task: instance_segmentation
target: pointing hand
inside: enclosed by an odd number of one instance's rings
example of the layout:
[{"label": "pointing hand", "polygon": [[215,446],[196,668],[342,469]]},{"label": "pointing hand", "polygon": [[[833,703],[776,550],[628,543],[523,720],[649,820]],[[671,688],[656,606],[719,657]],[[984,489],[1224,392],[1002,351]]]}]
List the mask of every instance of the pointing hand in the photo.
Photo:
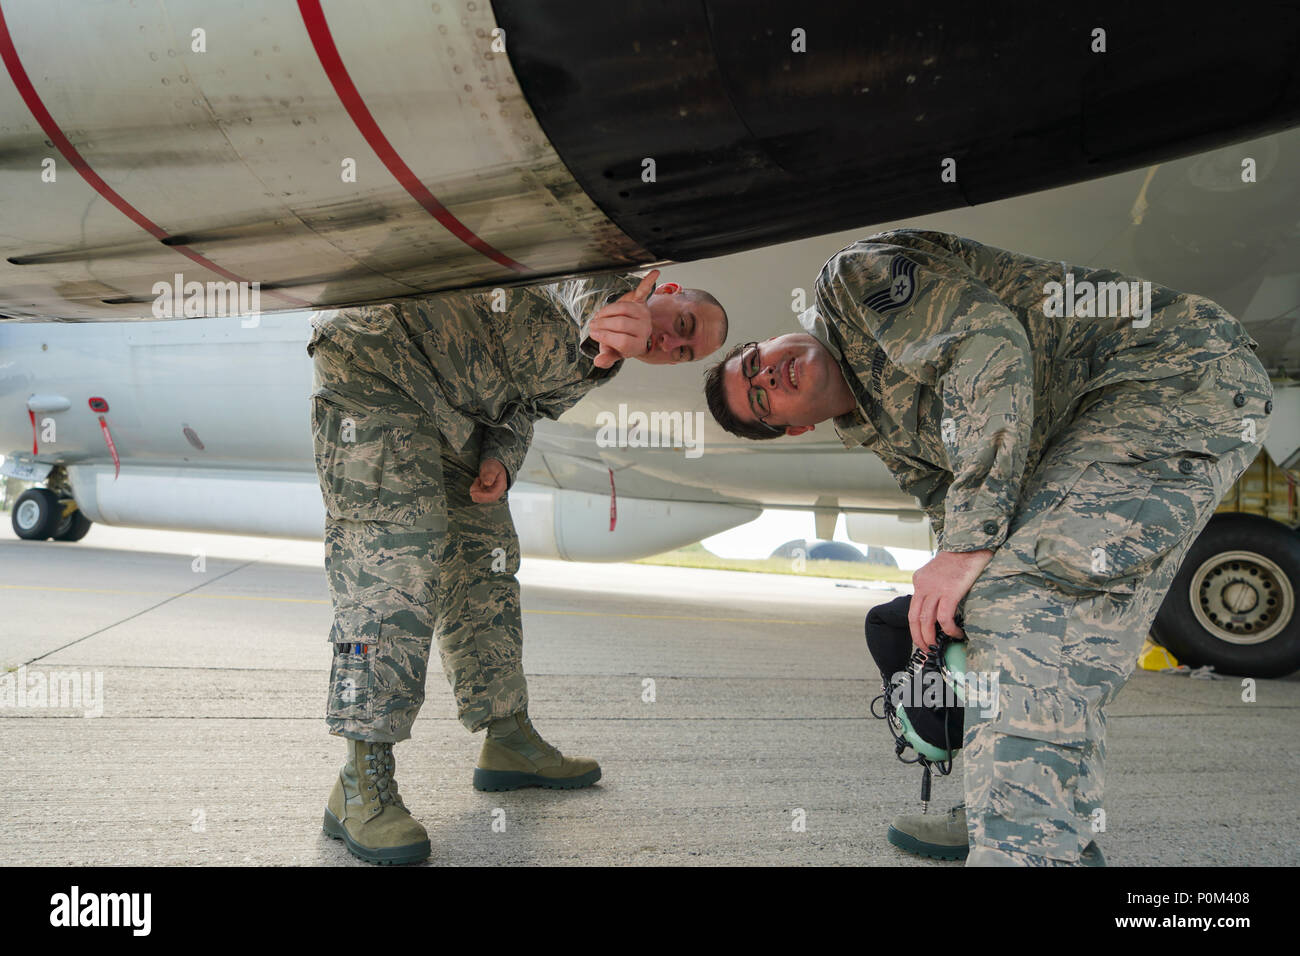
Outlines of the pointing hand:
[{"label": "pointing hand", "polygon": [[646,301],[654,287],[660,272],[652,269],[641,281],[635,290],[624,295],[595,313],[589,326],[589,336],[600,344],[600,352],[593,361],[598,368],[608,368],[620,360],[650,352],[652,332],[650,312]]}]

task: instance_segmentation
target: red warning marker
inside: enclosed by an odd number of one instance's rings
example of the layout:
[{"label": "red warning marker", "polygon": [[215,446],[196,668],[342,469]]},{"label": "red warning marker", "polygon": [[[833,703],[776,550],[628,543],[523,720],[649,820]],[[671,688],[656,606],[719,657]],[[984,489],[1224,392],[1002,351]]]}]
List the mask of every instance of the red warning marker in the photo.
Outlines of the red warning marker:
[{"label": "red warning marker", "polygon": [[118,454],[108,426],[102,414],[98,420],[106,442],[115,466],[115,481],[120,473],[120,463]]},{"label": "red warning marker", "polygon": [[615,531],[617,516],[616,499],[616,495],[614,475],[612,469],[609,469],[609,475],[611,488],[610,507],[610,521],[609,532]]},{"label": "red warning marker", "polygon": [[109,411],[109,404],[101,397],[91,397],[88,401],[90,409],[99,414],[98,420],[107,446],[115,465],[115,481],[120,474],[120,460],[108,425],[103,415]]}]

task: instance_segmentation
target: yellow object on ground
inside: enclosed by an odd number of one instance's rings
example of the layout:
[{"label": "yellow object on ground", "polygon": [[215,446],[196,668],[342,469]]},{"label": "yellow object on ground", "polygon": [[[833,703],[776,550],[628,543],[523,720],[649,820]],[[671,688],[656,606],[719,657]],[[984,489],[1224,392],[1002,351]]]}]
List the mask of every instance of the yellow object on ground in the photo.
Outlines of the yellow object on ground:
[{"label": "yellow object on ground", "polygon": [[1143,670],[1159,671],[1180,666],[1178,662],[1169,650],[1152,642],[1148,636],[1139,655],[1138,664]]}]

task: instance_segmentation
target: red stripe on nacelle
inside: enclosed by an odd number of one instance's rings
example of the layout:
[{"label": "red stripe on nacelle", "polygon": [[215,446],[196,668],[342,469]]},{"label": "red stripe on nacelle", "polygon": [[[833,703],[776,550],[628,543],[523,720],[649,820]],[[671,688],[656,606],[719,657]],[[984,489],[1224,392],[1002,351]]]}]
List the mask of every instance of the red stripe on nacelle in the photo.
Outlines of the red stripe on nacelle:
[{"label": "red stripe on nacelle", "polygon": [[[30,79],[18,55],[7,26],[2,7],[0,10],[0,55],[17,90],[45,134],[68,162],[91,187],[130,220],[159,240],[168,239],[168,233],[134,207],[100,177],[90,166],[63,132],[45,106]],[[244,278],[214,263],[185,245],[173,245],[168,247],[230,281],[247,282]],[[267,292],[295,306],[306,307],[311,303],[272,290]]]},{"label": "red stripe on nacelle", "polygon": [[381,130],[353,82],[341,58],[318,0],[297,0],[301,15],[322,66],[346,110],[368,144],[404,189],[442,225],[465,244],[498,263],[517,272],[525,273],[533,271],[499,251],[475,234],[443,206],[403,160]]}]

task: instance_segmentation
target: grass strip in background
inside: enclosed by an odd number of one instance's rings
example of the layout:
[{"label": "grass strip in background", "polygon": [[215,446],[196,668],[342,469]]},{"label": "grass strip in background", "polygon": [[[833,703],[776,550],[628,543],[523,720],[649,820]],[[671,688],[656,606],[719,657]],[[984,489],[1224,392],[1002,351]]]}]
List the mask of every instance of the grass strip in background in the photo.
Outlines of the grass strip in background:
[{"label": "grass strip in background", "polygon": [[716,556],[699,545],[641,559],[635,563],[664,566],[740,571],[814,577],[911,584],[913,572],[864,562],[850,562],[823,560],[805,560],[801,562],[802,570],[797,570],[794,560],[783,558],[751,559],[729,559]]}]

